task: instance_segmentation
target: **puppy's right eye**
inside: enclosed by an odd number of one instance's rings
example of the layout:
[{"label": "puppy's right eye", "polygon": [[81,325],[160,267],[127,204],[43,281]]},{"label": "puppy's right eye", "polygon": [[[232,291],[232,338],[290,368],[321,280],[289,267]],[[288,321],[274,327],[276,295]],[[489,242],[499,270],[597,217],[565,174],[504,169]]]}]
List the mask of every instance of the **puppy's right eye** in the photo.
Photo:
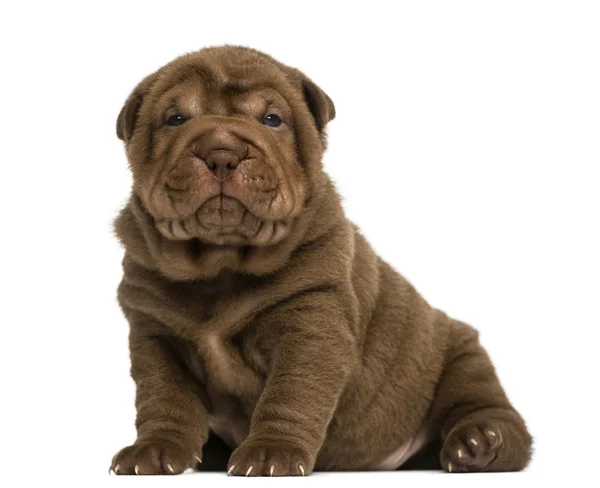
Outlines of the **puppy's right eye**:
[{"label": "puppy's right eye", "polygon": [[178,126],[184,123],[186,121],[185,120],[182,116],[178,114],[174,114],[174,115],[169,116],[167,120],[167,125],[174,126]]}]

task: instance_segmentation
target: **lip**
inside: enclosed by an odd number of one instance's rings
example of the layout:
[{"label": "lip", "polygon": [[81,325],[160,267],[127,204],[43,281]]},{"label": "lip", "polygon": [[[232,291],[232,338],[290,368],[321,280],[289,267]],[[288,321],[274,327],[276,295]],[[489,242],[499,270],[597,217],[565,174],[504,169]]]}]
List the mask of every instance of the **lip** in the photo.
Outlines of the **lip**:
[{"label": "lip", "polygon": [[285,190],[278,181],[255,174],[250,170],[245,170],[243,164],[251,160],[244,160],[236,172],[224,180],[220,180],[211,174],[204,174],[189,179],[179,187],[174,187],[164,183],[163,197],[167,197],[171,204],[159,214],[161,219],[185,220],[208,204],[211,209],[215,207],[210,203],[215,199],[232,199],[244,206],[262,220],[283,220],[289,215],[291,203]]},{"label": "lip", "polygon": [[221,194],[206,201],[194,212],[184,219],[155,219],[155,226],[166,239],[179,241],[195,239],[219,245],[249,245],[262,246],[274,244],[281,240],[288,234],[291,227],[291,221],[277,221],[261,219],[254,214],[237,199]]}]

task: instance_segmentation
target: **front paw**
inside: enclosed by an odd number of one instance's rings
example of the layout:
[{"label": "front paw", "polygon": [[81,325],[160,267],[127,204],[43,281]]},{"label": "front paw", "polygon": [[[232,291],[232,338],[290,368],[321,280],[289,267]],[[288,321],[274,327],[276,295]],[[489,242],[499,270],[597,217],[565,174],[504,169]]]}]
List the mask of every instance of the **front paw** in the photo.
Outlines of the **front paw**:
[{"label": "front paw", "polygon": [[314,459],[301,447],[285,440],[261,440],[248,438],[233,452],[229,461],[228,470],[228,475],[247,476],[303,476],[311,474],[314,465]]},{"label": "front paw", "polygon": [[113,459],[110,470],[118,475],[145,475],[180,474],[185,470],[194,466],[196,462],[201,462],[200,456],[191,449],[170,441],[158,440],[140,441],[119,451]]}]

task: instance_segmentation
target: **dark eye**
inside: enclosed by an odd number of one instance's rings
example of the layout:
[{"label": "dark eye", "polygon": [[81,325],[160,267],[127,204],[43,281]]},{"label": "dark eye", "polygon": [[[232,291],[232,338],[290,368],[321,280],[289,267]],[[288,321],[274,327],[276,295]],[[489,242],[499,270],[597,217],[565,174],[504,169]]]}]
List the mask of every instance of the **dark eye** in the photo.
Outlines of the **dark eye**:
[{"label": "dark eye", "polygon": [[180,115],[176,114],[168,117],[167,122],[168,125],[173,126],[178,126],[184,123],[185,119]]},{"label": "dark eye", "polygon": [[262,123],[267,126],[274,127],[278,127],[282,122],[281,118],[278,115],[274,114],[268,114],[263,118]]}]

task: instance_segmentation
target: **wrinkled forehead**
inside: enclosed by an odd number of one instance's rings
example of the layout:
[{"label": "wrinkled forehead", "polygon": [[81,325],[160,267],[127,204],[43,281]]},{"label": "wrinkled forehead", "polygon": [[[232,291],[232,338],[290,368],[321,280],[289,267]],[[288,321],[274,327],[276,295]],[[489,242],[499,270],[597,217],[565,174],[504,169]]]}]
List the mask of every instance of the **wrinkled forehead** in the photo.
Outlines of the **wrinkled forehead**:
[{"label": "wrinkled forehead", "polygon": [[234,62],[225,59],[209,60],[197,59],[170,66],[159,77],[152,91],[152,100],[156,111],[163,112],[172,109],[186,110],[195,113],[208,113],[218,115],[226,115],[233,109],[252,113],[264,110],[266,106],[273,105],[278,106],[281,110],[290,111],[286,96],[290,89],[289,82],[283,71],[273,64],[257,62]]}]

